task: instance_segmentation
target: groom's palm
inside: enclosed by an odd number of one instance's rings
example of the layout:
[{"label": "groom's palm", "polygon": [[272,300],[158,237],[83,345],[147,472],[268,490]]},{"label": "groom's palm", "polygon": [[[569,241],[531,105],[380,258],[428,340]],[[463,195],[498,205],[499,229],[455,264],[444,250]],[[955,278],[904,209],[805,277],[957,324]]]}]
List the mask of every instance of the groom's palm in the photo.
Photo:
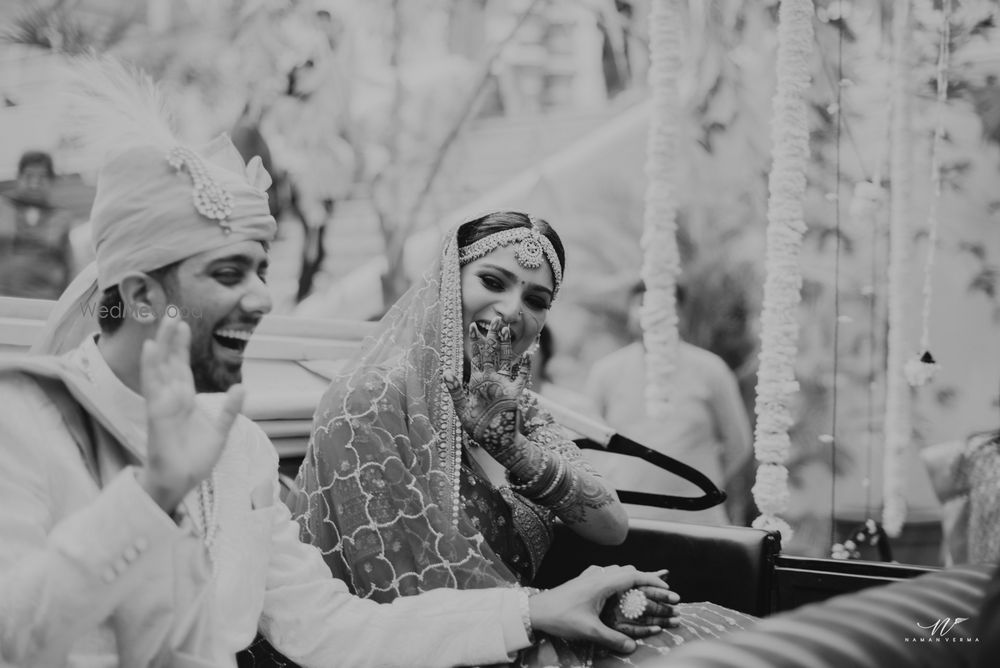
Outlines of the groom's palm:
[{"label": "groom's palm", "polygon": [[147,341],[142,352],[142,390],[147,402],[148,440],[147,476],[151,485],[162,493],[168,505],[175,506],[195,486],[210,475],[224,447],[229,431],[242,404],[242,389],[237,385],[229,390],[220,416],[214,420],[197,405],[193,377],[189,364],[190,331],[185,323],[176,318],[165,318],[154,340]]}]

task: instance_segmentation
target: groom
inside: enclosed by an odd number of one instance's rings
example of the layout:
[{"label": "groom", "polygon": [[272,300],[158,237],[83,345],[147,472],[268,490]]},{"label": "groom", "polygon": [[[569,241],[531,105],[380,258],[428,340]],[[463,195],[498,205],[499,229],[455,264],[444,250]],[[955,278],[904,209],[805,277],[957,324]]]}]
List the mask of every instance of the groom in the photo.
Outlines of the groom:
[{"label": "groom", "polygon": [[[91,219],[96,249],[96,272],[81,274],[59,302],[42,343],[50,350],[70,349],[65,355],[11,358],[0,361],[0,666],[231,666],[259,629],[278,650],[303,665],[378,666],[474,665],[504,662],[529,644],[532,631],[599,642],[619,651],[632,651],[635,642],[600,623],[597,613],[610,595],[638,585],[664,586],[657,577],[628,567],[590,571],[565,585],[530,597],[521,589],[439,590],[382,605],[350,595],[344,582],[332,578],[318,551],[298,541],[298,526],[278,499],[277,454],[261,430],[242,415],[241,367],[247,341],[272,304],[266,286],[267,246],[276,229],[264,194],[269,178],[256,160],[246,166],[225,136],[199,151],[181,146],[157,124],[154,102],[142,103],[147,89],[119,65],[106,59],[81,66],[96,137],[120,136],[101,168]],[[98,314],[99,336],[92,335],[92,314]]]}]

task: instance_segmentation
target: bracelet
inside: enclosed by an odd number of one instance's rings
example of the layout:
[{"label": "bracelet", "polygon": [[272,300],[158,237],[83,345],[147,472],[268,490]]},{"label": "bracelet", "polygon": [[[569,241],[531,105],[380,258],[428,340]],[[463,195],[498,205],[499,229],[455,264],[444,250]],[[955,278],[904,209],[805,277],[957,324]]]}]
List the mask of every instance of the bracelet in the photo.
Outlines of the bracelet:
[{"label": "bracelet", "polygon": [[555,477],[545,490],[535,496],[536,500],[544,505],[549,505],[545,499],[555,491],[564,479],[567,471],[567,466],[564,460],[559,456],[556,461],[557,471]]},{"label": "bracelet", "polygon": [[552,459],[548,454],[543,452],[544,463],[533,474],[530,479],[523,483],[514,483],[512,480],[510,486],[516,492],[528,494],[533,490],[541,487],[540,481],[552,468]]},{"label": "bracelet", "polygon": [[564,512],[577,503],[577,491],[580,473],[577,470],[570,473],[570,483],[565,493],[559,499],[553,499],[550,507],[557,515]]}]

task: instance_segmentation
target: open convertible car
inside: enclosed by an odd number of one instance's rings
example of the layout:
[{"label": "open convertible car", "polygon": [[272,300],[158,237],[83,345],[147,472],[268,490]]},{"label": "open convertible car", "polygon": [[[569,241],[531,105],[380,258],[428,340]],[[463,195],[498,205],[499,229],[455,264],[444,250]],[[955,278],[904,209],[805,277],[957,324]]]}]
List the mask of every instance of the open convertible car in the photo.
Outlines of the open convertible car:
[{"label": "open convertible car", "polygon": [[[991,572],[983,566],[945,570],[871,561],[806,558],[782,554],[779,535],[751,528],[632,519],[628,540],[616,547],[590,545],[569,531],[559,531],[536,584],[550,587],[576,575],[589,565],[630,564],[645,570],[669,569],[671,587],[686,601],[706,600],[763,618],[756,629],[732,634],[719,640],[695,643],[657,659],[656,666],[965,666],[978,647],[976,624],[956,624],[948,629],[952,642],[925,642],[936,620],[976,617]],[[283,483],[292,484],[309,437],[313,410],[326,387],[328,375],[356,350],[373,326],[368,322],[267,316],[247,349],[244,379],[248,394],[244,412],[265,430],[279,453]],[[690,479],[706,493],[693,499],[619,490],[623,501],[657,506],[697,509],[723,502],[725,496],[697,471],[618,435],[592,419],[550,404],[554,416],[579,435],[578,444],[586,448],[602,448],[623,456],[636,456]],[[0,353],[24,354],[37,336],[54,302],[0,297]]]}]

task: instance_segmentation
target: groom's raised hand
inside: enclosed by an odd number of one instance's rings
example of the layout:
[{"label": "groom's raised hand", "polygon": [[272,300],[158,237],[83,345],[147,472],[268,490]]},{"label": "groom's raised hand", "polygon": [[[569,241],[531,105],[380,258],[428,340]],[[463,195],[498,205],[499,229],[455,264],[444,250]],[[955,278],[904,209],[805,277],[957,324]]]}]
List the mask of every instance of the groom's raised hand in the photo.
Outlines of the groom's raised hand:
[{"label": "groom's raised hand", "polygon": [[213,419],[197,405],[195,387],[189,358],[190,328],[178,316],[164,316],[155,337],[144,342],[141,357],[141,390],[146,402],[148,430],[147,461],[138,474],[139,483],[167,514],[172,514],[189,491],[209,476],[220,456],[231,428],[242,406],[244,395],[241,385],[235,385],[227,391],[221,414]]}]

